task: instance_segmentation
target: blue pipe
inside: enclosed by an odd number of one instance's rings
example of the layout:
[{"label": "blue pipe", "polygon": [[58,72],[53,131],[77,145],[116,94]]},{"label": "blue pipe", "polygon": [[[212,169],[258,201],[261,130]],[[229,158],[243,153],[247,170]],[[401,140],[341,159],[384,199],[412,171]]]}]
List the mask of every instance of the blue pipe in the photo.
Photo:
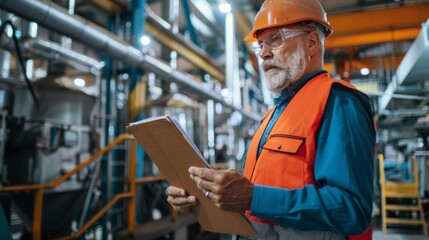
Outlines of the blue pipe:
[{"label": "blue pipe", "polygon": [[188,0],[182,0],[182,4],[184,12],[184,15],[187,25],[191,38],[192,42],[199,46],[199,43],[196,32],[191,20],[190,15],[191,14],[188,2]]},{"label": "blue pipe", "polygon": [[[132,32],[133,46],[138,49],[142,49],[141,37],[145,35],[145,25],[144,10],[145,0],[133,0],[132,3],[133,8],[132,13]],[[131,78],[129,91],[132,92],[137,84],[137,83],[141,78],[142,75],[140,71],[134,67],[130,67],[130,76]]]}]

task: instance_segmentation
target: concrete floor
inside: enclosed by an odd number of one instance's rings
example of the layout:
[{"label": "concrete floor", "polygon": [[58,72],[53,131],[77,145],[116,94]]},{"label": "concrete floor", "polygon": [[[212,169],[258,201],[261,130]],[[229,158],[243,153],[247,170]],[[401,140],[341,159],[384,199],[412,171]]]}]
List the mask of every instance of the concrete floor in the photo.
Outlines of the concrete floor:
[{"label": "concrete floor", "polygon": [[385,233],[384,233],[380,230],[375,230],[373,233],[373,240],[429,240],[429,237],[424,237],[423,234],[414,234],[416,233],[410,234],[401,233],[397,232],[393,232],[389,230]]},{"label": "concrete floor", "polygon": [[380,210],[376,205],[374,205],[372,222],[373,232],[373,240],[429,240],[429,236],[425,237],[421,228],[417,227],[414,228],[410,226],[408,227],[399,227],[395,228],[395,226],[388,226],[385,234],[382,230]]},{"label": "concrete floor", "polygon": [[[384,233],[380,230],[374,230],[373,235],[373,240],[429,240],[429,237],[424,237],[423,234],[414,233],[410,234],[395,232],[389,230],[385,233]],[[217,239],[220,240],[231,240],[231,236],[229,235],[222,235]]]}]

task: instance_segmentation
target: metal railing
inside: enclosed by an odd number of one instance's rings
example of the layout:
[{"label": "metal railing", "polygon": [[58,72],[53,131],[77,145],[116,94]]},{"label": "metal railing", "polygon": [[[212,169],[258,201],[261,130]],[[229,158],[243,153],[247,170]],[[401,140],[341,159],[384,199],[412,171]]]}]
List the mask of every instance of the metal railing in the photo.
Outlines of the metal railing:
[{"label": "metal railing", "polygon": [[[35,197],[33,211],[32,238],[34,240],[41,240],[42,228],[42,219],[43,191],[46,189],[53,189],[62,183],[83,168],[96,161],[104,154],[112,150],[117,145],[126,140],[133,140],[130,147],[129,164],[129,177],[128,182],[130,191],[117,194],[98,212],[82,226],[82,228],[68,236],[59,239],[71,239],[78,238],[112,207],[116,203],[120,200],[124,199],[128,199],[128,234],[133,235],[135,230],[136,216],[135,217],[136,201],[135,202],[136,194],[136,184],[165,180],[164,176],[155,176],[136,179],[135,175],[136,169],[136,158],[137,144],[133,136],[129,134],[121,134],[112,142],[82,162],[64,175],[55,180],[49,184],[39,185],[22,185],[1,187],[0,192],[22,192],[35,191]],[[174,220],[176,214],[171,210],[171,219]]]}]

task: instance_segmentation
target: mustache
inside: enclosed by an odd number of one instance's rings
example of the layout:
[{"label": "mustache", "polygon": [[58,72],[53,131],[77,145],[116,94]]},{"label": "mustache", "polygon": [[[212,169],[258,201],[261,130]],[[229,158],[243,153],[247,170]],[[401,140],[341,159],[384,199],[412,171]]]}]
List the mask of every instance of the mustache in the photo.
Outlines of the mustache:
[{"label": "mustache", "polygon": [[279,62],[273,59],[266,59],[268,60],[264,60],[262,66],[263,70],[266,71],[272,68],[280,68],[282,69],[283,67]]}]

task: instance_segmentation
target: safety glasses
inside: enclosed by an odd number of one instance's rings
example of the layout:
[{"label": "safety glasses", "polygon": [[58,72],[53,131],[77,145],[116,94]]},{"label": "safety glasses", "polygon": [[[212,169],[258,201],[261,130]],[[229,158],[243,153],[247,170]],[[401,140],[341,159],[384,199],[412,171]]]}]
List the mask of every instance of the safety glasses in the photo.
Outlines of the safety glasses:
[{"label": "safety glasses", "polygon": [[311,31],[301,30],[292,30],[285,28],[280,28],[268,34],[258,37],[258,41],[252,43],[252,46],[254,50],[256,55],[259,56],[263,48],[270,51],[278,49],[282,46],[283,42],[294,37],[299,36],[306,33],[308,33]]}]

